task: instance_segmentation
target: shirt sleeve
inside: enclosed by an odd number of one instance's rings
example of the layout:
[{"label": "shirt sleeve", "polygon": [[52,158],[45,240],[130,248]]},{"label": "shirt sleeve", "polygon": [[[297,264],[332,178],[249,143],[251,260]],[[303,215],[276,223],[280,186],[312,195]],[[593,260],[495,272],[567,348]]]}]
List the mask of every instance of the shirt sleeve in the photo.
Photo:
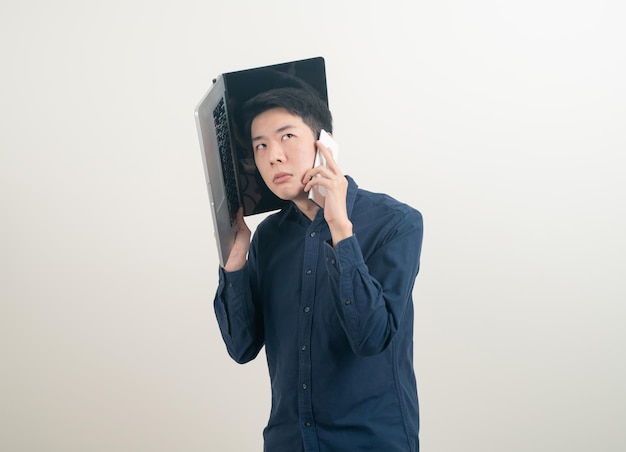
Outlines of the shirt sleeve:
[{"label": "shirt sleeve", "polygon": [[330,284],[338,315],[353,350],[358,356],[370,356],[384,351],[393,339],[412,300],[412,291],[419,267],[423,230],[422,216],[418,211],[413,210],[400,216],[399,220],[391,226],[381,242],[374,245],[376,250],[370,253],[366,263],[356,235],[340,241],[335,248],[328,244],[325,248],[327,266],[330,280]]},{"label": "shirt sleeve", "polygon": [[250,285],[248,264],[240,270],[233,272],[227,272],[220,266],[219,273],[219,282],[214,301],[214,308],[218,324],[229,355],[238,363],[247,363],[256,357],[264,344],[262,320],[260,312],[254,304]]}]

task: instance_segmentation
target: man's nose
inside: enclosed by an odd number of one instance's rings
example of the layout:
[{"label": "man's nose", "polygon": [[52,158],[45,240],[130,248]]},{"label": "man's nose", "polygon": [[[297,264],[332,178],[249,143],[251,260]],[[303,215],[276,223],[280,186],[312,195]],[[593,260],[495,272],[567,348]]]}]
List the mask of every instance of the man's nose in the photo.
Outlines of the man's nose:
[{"label": "man's nose", "polygon": [[270,147],[269,157],[270,159],[270,163],[273,164],[280,162],[284,162],[284,154],[282,146],[279,144],[275,144]]}]

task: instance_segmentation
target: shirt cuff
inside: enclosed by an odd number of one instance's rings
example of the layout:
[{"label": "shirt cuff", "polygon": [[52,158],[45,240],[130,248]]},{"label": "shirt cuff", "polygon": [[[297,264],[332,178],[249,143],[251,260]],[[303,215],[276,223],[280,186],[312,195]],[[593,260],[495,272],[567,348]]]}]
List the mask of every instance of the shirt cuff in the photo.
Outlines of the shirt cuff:
[{"label": "shirt cuff", "polygon": [[345,272],[364,263],[364,260],[360,246],[355,234],[339,242],[334,249],[329,243],[325,248],[325,256],[329,269],[334,268],[336,272]]},{"label": "shirt cuff", "polygon": [[247,288],[248,280],[248,274],[247,263],[242,269],[230,272],[225,271],[220,265],[219,270],[219,290],[221,294],[225,289],[229,291],[231,295],[235,295],[235,296],[243,294]]}]

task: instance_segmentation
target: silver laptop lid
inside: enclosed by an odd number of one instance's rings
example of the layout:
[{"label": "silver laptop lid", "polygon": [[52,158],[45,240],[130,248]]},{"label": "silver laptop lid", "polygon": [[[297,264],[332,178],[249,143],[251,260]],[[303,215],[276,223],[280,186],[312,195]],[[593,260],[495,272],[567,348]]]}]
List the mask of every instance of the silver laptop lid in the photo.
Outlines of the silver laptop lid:
[{"label": "silver laptop lid", "polygon": [[227,117],[228,113],[225,92],[224,78],[219,76],[195,109],[195,115],[196,123],[202,155],[204,170],[209,196],[220,265],[224,266],[232,249],[237,229],[234,219],[234,215],[239,205],[239,196],[237,191],[231,142]]}]

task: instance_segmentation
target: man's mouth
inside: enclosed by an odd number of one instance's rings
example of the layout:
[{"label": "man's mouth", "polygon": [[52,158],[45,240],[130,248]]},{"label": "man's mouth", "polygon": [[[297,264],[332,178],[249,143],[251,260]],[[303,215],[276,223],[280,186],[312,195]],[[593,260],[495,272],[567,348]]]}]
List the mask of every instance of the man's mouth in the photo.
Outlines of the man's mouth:
[{"label": "man's mouth", "polygon": [[291,174],[282,172],[277,174],[276,174],[273,179],[273,182],[276,184],[280,184],[287,181],[291,176]]}]

